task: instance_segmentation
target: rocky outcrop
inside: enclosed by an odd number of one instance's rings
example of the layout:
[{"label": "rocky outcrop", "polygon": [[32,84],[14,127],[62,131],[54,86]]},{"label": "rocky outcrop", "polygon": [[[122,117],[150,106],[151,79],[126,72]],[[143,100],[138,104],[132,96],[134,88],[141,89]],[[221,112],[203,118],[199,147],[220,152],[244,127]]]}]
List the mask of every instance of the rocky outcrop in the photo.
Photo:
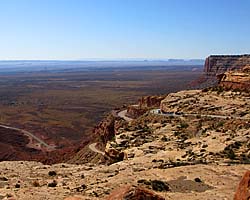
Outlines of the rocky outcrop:
[{"label": "rocky outcrop", "polygon": [[208,76],[215,76],[219,74],[222,74],[227,71],[232,70],[237,70],[241,69],[245,66],[250,65],[250,55],[212,55],[208,57],[205,62],[204,71]]},{"label": "rocky outcrop", "polygon": [[18,131],[4,128],[0,128],[0,134],[1,138],[6,138],[4,142],[0,142],[0,161],[15,161],[22,160],[37,161],[41,162],[45,164],[51,164],[64,162],[73,163],[85,163],[90,161],[98,157],[93,152],[88,149],[88,143],[95,141],[100,141],[100,149],[104,149],[106,142],[110,140],[114,137],[115,133],[115,119],[112,114],[108,116],[95,127],[94,127],[93,131],[89,133],[89,136],[85,136],[81,143],[69,146],[61,149],[57,149],[53,151],[47,152],[33,148],[29,144],[29,138]]},{"label": "rocky outcrop", "polygon": [[74,196],[72,197],[68,197],[63,200],[83,200],[85,198],[81,197]]},{"label": "rocky outcrop", "polygon": [[146,97],[141,97],[143,98],[139,99],[138,104],[139,102],[139,107],[144,108],[146,108],[159,107],[161,102],[165,97],[166,96],[144,96]]},{"label": "rocky outcrop", "polygon": [[222,89],[219,87],[217,88],[213,88],[205,90],[192,90],[182,91],[175,93],[170,93],[162,102],[160,107],[163,112],[167,113],[178,112],[186,114],[193,114],[195,113],[201,115],[221,115],[239,117],[243,117],[250,118],[250,114],[249,111],[250,107],[249,94],[247,93],[240,93],[236,91],[227,91]]},{"label": "rocky outcrop", "polygon": [[249,76],[247,80],[246,74],[242,74],[243,67],[244,68],[250,65],[250,54],[247,54],[243,55],[212,55],[206,58],[204,66],[204,74],[197,79],[191,82],[190,85],[192,89],[201,89],[211,87],[216,87],[220,83],[221,86],[226,89],[237,89],[244,90],[249,87]]},{"label": "rocky outcrop", "polygon": [[142,199],[151,200],[162,200],[166,199],[149,190],[142,187],[135,187],[128,185],[129,186],[124,186],[113,191],[106,199],[107,200],[144,200]]},{"label": "rocky outcrop", "polygon": [[[76,160],[85,164],[70,164],[64,163],[53,165],[44,165],[34,162],[0,162],[0,198],[6,199],[10,197],[21,200],[32,199],[63,199],[68,196],[91,200],[100,199],[163,199],[183,199],[187,200],[200,199],[233,199],[236,187],[241,179],[240,175],[249,170],[250,153],[249,149],[250,107],[249,94],[232,91],[216,91],[211,89],[207,91],[195,90],[182,91],[175,94],[168,94],[165,105],[180,112],[175,117],[158,115],[152,112],[128,123],[123,120],[115,119],[123,124],[117,131],[116,127],[117,123],[113,123],[113,117],[108,117],[95,128],[94,133],[105,136],[104,139],[116,134],[109,143],[110,147],[106,154],[118,160],[124,159],[126,153],[128,159],[108,165],[99,164],[104,150],[95,145],[96,149],[103,152],[99,153],[88,146],[80,151]],[[89,162],[88,152],[96,157],[94,162]],[[244,181],[240,184],[240,188],[248,188],[249,183]],[[246,189],[240,190],[239,195],[247,194]],[[100,142],[95,135],[95,140],[88,144]],[[125,184],[130,187],[123,188]],[[213,117],[207,115],[218,115]],[[193,115],[198,112],[197,116]],[[122,187],[123,189],[115,190]]]},{"label": "rocky outcrop", "polygon": [[[197,199],[214,199],[218,200],[225,199],[233,199],[234,191],[236,186],[240,179],[236,174],[242,174],[248,169],[248,165],[208,165],[182,166],[166,169],[159,169],[154,167],[156,163],[151,161],[158,156],[154,155],[154,158],[148,159],[148,155],[138,160],[130,160],[113,164],[108,166],[100,165],[95,165],[88,163],[81,165],[68,164],[64,163],[53,165],[44,165],[40,163],[23,161],[4,162],[0,162],[0,199],[33,200],[62,200],[66,198],[68,200],[97,200],[110,199],[115,200],[123,194],[129,194],[124,191],[131,191],[131,194],[136,195],[142,199],[146,196],[150,199],[155,198],[162,199],[157,195],[170,199],[190,200]],[[153,190],[129,189],[118,190],[117,188],[124,188],[124,185],[134,185],[134,188],[138,188],[138,181],[143,180],[153,180],[157,177],[161,177],[161,180],[167,180],[171,185],[171,191],[157,191],[153,192]],[[196,179],[195,189],[190,181],[181,179],[181,177],[188,175],[194,182]],[[203,183],[209,183],[213,188],[203,190]],[[57,182],[56,187],[48,187],[48,183]],[[51,171],[56,172],[56,175],[49,175]],[[202,182],[196,181],[198,176]],[[146,186],[139,186],[139,188],[146,187]],[[152,195],[147,195],[149,191]]]},{"label": "rocky outcrop", "polygon": [[166,97],[164,96],[147,96],[140,98],[138,101],[138,105],[131,105],[127,107],[127,116],[131,117],[132,118],[136,118],[142,115],[148,111],[148,110],[152,108],[156,108],[160,106],[161,101]]},{"label": "rocky outcrop", "polygon": [[240,182],[237,190],[234,197],[234,200],[249,200],[250,198],[250,171],[247,171],[242,178]]},{"label": "rocky outcrop", "polygon": [[115,118],[111,115],[108,116],[94,128],[93,133],[94,136],[100,137],[102,142],[105,143],[110,140],[115,136]]},{"label": "rocky outcrop", "polygon": [[171,93],[163,100],[161,102],[160,108],[162,112],[166,113],[170,112],[172,113],[180,111],[182,112],[184,111],[180,109],[180,105],[184,105],[184,108],[188,108],[188,106],[193,104],[194,100],[196,97],[197,95],[197,99],[199,96],[201,91],[199,90],[189,90],[185,91],[181,91],[177,93]]},{"label": "rocky outcrop", "polygon": [[245,67],[241,70],[237,71],[228,71],[221,75],[218,75],[219,81],[219,85],[225,89],[236,89],[244,91],[250,91],[250,65]]},{"label": "rocky outcrop", "polygon": [[94,153],[89,149],[88,144],[91,142],[93,143],[94,141],[98,143],[97,148],[104,151],[107,142],[113,138],[114,138],[116,130],[115,118],[114,116],[110,114],[105,118],[96,126],[94,128],[91,134],[90,133],[91,137],[89,141],[88,140],[89,143],[83,143],[78,147],[74,149],[74,154],[65,162],[70,163],[75,163],[79,164],[91,162],[95,162],[94,163],[99,161],[101,157],[101,155],[97,153]]},{"label": "rocky outcrop", "polygon": [[129,105],[127,108],[127,116],[132,118],[136,118],[144,114],[147,110],[146,108],[143,108],[138,105]]},{"label": "rocky outcrop", "polygon": [[106,148],[105,151],[104,159],[105,159],[104,163],[109,164],[111,164],[122,161],[127,157],[125,153],[126,152],[115,150],[117,149],[111,148]]}]

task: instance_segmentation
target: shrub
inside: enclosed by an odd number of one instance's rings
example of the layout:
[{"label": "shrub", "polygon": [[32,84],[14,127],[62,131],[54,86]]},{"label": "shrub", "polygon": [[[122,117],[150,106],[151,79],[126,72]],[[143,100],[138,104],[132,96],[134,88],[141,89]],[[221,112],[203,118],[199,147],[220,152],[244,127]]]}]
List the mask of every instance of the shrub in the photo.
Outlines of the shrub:
[{"label": "shrub", "polygon": [[39,187],[40,185],[38,181],[37,180],[35,181],[31,184],[35,187]]},{"label": "shrub", "polygon": [[57,182],[54,180],[53,182],[49,183],[48,182],[48,187],[56,187],[57,186]]},{"label": "shrub", "polygon": [[226,156],[228,158],[232,160],[234,160],[236,157],[235,153],[232,148],[229,147],[229,148],[226,147],[223,152]]},{"label": "shrub", "polygon": [[48,174],[50,176],[56,176],[58,174],[54,171],[49,171]]},{"label": "shrub", "polygon": [[187,123],[183,122],[180,124],[180,128],[187,128],[189,125]]}]

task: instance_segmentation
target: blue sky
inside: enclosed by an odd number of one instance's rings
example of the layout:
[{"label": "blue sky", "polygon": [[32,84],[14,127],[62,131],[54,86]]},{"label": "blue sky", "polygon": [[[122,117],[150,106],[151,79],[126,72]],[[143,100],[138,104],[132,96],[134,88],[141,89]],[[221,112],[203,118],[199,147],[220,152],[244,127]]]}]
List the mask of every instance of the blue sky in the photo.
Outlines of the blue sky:
[{"label": "blue sky", "polygon": [[149,59],[160,58],[204,58],[211,54],[235,54],[250,53],[250,0],[244,0],[124,0],[0,0],[0,60],[13,59],[88,59],[99,58],[108,59],[145,58]]}]

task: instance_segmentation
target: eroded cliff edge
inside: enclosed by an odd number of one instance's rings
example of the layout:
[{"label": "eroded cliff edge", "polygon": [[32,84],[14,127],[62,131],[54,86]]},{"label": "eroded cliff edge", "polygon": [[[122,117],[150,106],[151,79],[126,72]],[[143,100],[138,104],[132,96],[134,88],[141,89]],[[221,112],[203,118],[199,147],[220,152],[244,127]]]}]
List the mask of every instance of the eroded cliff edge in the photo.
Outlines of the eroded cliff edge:
[{"label": "eroded cliff edge", "polygon": [[226,71],[233,70],[239,70],[246,66],[250,65],[250,54],[245,54],[243,55],[212,55],[206,58],[204,68],[204,72],[209,76],[216,76],[216,75],[225,73]]},{"label": "eroded cliff edge", "polygon": [[223,88],[228,90],[229,89],[244,91],[250,91],[250,65],[248,66],[242,68],[242,69],[234,71],[232,70],[228,71],[221,75],[218,75],[219,81],[219,85]]}]

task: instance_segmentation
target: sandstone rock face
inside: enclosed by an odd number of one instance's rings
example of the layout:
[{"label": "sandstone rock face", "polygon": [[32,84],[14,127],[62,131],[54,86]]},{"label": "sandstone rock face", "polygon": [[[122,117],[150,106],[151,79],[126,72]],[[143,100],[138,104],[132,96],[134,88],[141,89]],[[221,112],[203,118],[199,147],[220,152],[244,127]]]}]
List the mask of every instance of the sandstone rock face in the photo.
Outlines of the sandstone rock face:
[{"label": "sandstone rock face", "polygon": [[136,118],[144,114],[147,110],[147,109],[139,107],[141,106],[135,105],[131,105],[127,107],[127,116],[131,117],[132,118]]},{"label": "sandstone rock face", "polygon": [[249,200],[250,198],[250,171],[247,171],[242,178],[240,182],[234,198],[234,200]]},{"label": "sandstone rock face", "polygon": [[242,69],[243,70],[235,71],[228,71],[221,75],[217,77],[221,80],[220,81],[219,85],[226,89],[237,89],[245,91],[250,91],[250,66],[247,66]]},{"label": "sandstone rock face", "polygon": [[212,88],[210,91],[194,90],[181,91],[176,93],[170,93],[161,103],[160,109],[165,113],[170,112],[182,112],[186,114],[190,114],[194,113],[204,115],[223,115],[228,116],[243,117],[250,118],[250,114],[249,111],[250,107],[249,94],[247,93],[242,93],[235,91],[229,91],[223,90],[220,94],[218,90],[212,91]]},{"label": "sandstone rock face", "polygon": [[177,93],[171,93],[163,100],[161,102],[160,108],[162,112],[173,112],[182,111],[184,110],[179,110],[179,105],[183,104],[187,107],[186,105],[192,104],[193,102],[193,101],[192,97],[197,96],[200,94],[201,90],[190,90],[188,91],[184,91],[186,92],[181,91]]},{"label": "sandstone rock face", "polygon": [[[73,200],[79,199],[86,200],[102,200],[107,198],[114,200],[117,198],[111,198],[110,194],[119,196],[120,192],[114,193],[117,188],[124,187],[125,184],[138,186],[138,180],[144,179],[147,180],[154,180],[158,175],[163,180],[170,182],[173,190],[169,191],[156,192],[166,199],[183,199],[187,200],[202,199],[208,200],[213,199],[220,200],[233,199],[234,192],[240,180],[240,178],[234,174],[242,174],[250,167],[247,165],[233,165],[229,166],[215,165],[182,166],[173,168],[163,169],[154,168],[155,164],[151,160],[156,159],[156,155],[151,155],[155,157],[150,158],[144,157],[138,160],[124,161],[107,166],[95,165],[89,163],[82,165],[73,165],[63,163],[54,165],[44,165],[40,163],[23,161],[24,162],[0,162],[0,199],[7,199],[30,200],[62,200],[66,198]],[[179,181],[180,177],[188,175],[188,180],[194,180],[198,175],[203,183],[208,183],[214,188],[204,191],[195,190],[187,184],[183,185],[183,180]],[[46,185],[54,180],[58,183],[56,187],[51,188]],[[48,171],[56,171],[57,175],[53,177],[48,176]],[[145,168],[143,171],[134,170],[133,169]],[[20,188],[16,188],[16,183],[20,183]],[[135,194],[135,190],[132,190],[132,194]],[[141,199],[147,199],[143,195]],[[137,195],[143,192],[136,192]],[[8,180],[3,180],[4,177]]]},{"label": "sandstone rock face", "polygon": [[94,128],[93,134],[99,136],[97,135],[101,136],[103,142],[105,143],[109,140],[115,136],[115,118],[111,115],[107,117]]},{"label": "sandstone rock face", "polygon": [[83,197],[80,197],[74,196],[72,197],[68,197],[63,200],[83,200]]},{"label": "sandstone rock face", "polygon": [[144,108],[146,108],[159,107],[161,102],[165,97],[166,96],[145,96],[147,97],[142,97],[139,101],[139,107]]},{"label": "sandstone rock face", "polygon": [[[35,162],[0,162],[0,199],[10,197],[20,200],[34,199],[39,200],[60,200],[70,196],[87,200],[108,199],[160,199],[183,199],[187,200],[200,199],[208,200],[213,199],[220,200],[233,199],[234,195],[242,174],[249,170],[250,153],[249,149],[250,121],[250,102],[248,93],[232,91],[216,91],[212,89],[206,90],[189,90],[167,95],[166,106],[184,113],[199,113],[197,116],[182,114],[176,117],[150,114],[141,117],[128,123],[117,117],[115,121],[121,121],[119,130],[115,129],[117,122],[113,123],[113,118],[108,118],[96,127],[95,134],[103,135],[102,130],[109,138],[109,131],[117,133],[108,144],[110,144],[109,157],[119,157],[120,152],[126,153],[128,159],[108,165],[100,164],[102,155],[92,150],[87,146],[80,150],[81,154],[76,159],[77,163],[86,162],[82,164],[70,164],[64,163],[52,165],[45,165]],[[92,162],[87,162],[91,153],[96,157]],[[215,118],[206,115],[217,115],[226,116],[226,118]],[[49,183],[56,183],[54,187],[49,187]],[[124,188],[125,184],[133,187]],[[142,187],[149,190],[137,189]],[[117,191],[116,188],[123,188]],[[157,194],[163,197],[154,196]],[[100,150],[99,146],[95,146]]]},{"label": "sandstone rock face", "polygon": [[208,76],[214,76],[219,74],[223,74],[225,72],[229,70],[235,70],[240,69],[245,66],[250,65],[250,55],[225,55],[221,56],[213,55],[207,58],[205,62],[204,71]]},{"label": "sandstone rock face", "polygon": [[[98,149],[102,150],[103,148],[104,150],[107,141],[112,139],[115,135],[115,128],[116,130],[115,123],[115,117],[112,116],[114,115],[109,115],[101,121],[93,130],[91,134],[93,138],[89,142],[97,141],[98,139],[102,140],[98,142]],[[97,155],[97,153],[93,153],[88,147],[88,143],[82,143],[80,147],[76,147],[73,154],[64,162],[71,163],[87,163],[99,157],[101,155]],[[69,153],[65,154],[68,155],[68,154]]]},{"label": "sandstone rock face", "polygon": [[162,200],[166,199],[158,195],[151,191],[141,187],[124,186],[122,187],[117,189],[112,192],[106,199],[107,200],[144,200],[144,199],[149,200]]},{"label": "sandstone rock face", "polygon": [[107,165],[108,164],[111,164],[117,162],[123,161],[125,159],[126,155],[124,152],[116,150],[117,149],[111,148],[107,148],[107,146],[105,150],[105,154],[104,156],[106,160]]},{"label": "sandstone rock face", "polygon": [[147,110],[155,107],[159,107],[161,102],[165,97],[166,96],[147,96],[140,98],[138,101],[138,105],[131,105],[127,107],[127,115],[132,118],[136,118],[142,115],[147,112]]}]

